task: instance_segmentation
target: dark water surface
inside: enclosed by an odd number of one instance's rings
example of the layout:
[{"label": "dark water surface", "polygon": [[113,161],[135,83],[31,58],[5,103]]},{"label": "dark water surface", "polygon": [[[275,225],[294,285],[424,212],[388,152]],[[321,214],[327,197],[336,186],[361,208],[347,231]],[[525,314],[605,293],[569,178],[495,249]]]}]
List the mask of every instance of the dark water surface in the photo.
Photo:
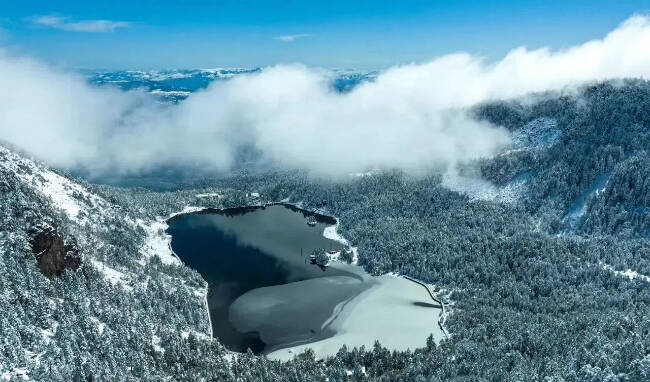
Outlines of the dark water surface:
[{"label": "dark water surface", "polygon": [[[219,211],[213,210],[178,216],[170,219],[168,232],[172,237],[172,248],[185,264],[198,271],[209,284],[208,301],[212,323],[213,333],[228,349],[235,351],[245,351],[249,348],[256,354],[261,353],[267,346],[276,348],[286,341],[305,341],[312,337],[322,338],[327,333],[319,333],[321,326],[333,312],[336,305],[359,293],[362,288],[352,288],[348,285],[359,280],[359,276],[344,269],[328,268],[324,270],[309,263],[309,254],[316,248],[340,250],[342,245],[322,236],[324,228],[335,223],[330,217],[313,215],[317,222],[315,226],[306,225],[308,213],[281,205],[265,207],[242,208]],[[253,305],[244,303],[235,313],[231,312],[232,303],[246,293],[260,288],[288,284],[296,286],[313,285],[295,282],[321,278],[329,284],[334,283],[343,285],[344,289],[328,288],[333,290],[304,306],[311,311],[301,312],[301,304],[297,302],[292,307],[292,317],[279,317],[274,311],[287,312],[267,297],[260,300],[255,296],[264,296],[257,291],[245,300],[256,301]],[[261,320],[275,328],[273,343],[264,343],[257,332],[240,332],[236,328],[248,327],[250,319]],[[282,302],[283,306],[290,304],[296,291],[295,286],[287,296],[289,302]],[[316,291],[298,289],[301,295],[316,296]],[[294,321],[300,325],[286,324]],[[275,325],[281,322],[285,325]]]}]

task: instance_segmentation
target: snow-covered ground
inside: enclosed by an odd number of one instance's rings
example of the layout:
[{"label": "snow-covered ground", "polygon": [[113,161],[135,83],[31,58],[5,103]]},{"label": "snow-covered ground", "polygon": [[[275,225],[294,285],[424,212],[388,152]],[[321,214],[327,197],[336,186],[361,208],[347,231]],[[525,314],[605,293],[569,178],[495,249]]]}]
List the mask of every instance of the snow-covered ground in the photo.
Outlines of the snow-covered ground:
[{"label": "snow-covered ground", "polygon": [[351,173],[348,175],[352,177],[361,178],[371,176],[373,175],[373,172],[371,171],[366,171],[368,172],[363,172]]},{"label": "snow-covered ground", "polygon": [[192,93],[188,91],[167,91],[159,89],[155,89],[149,92],[151,93],[151,94],[159,96],[168,96],[183,97],[187,97]]},{"label": "snow-covered ground", "polygon": [[171,236],[166,233],[168,226],[164,220],[160,219],[147,222],[139,219],[136,221],[144,230],[146,234],[145,242],[140,249],[140,251],[145,257],[158,256],[163,263],[168,264],[178,264],[179,260],[173,253],[170,246],[171,244]]},{"label": "snow-covered ground", "polygon": [[99,272],[103,274],[104,278],[108,281],[113,284],[122,286],[125,290],[130,291],[133,289],[128,283],[130,278],[122,272],[116,270],[108,266],[103,262],[91,259],[90,262]]},{"label": "snow-covered ground", "polygon": [[374,279],[376,284],[352,299],[336,307],[331,320],[324,323],[337,333],[333,336],[319,341],[276,350],[267,355],[270,359],[281,360],[288,360],[309,348],[313,349],[317,359],[335,355],[344,344],[349,348],[364,346],[370,349],[377,339],[381,344],[391,350],[404,350],[425,347],[428,334],[432,334],[437,342],[445,336],[438,324],[440,309],[435,306],[431,298],[423,287],[402,277],[391,275],[384,275]]},{"label": "snow-covered ground", "polygon": [[515,203],[526,190],[527,184],[529,177],[526,175],[519,176],[504,186],[498,187],[491,183],[478,177],[466,177],[453,172],[449,172],[443,175],[442,185],[451,190],[467,195],[472,200],[478,200],[495,201],[503,203]]},{"label": "snow-covered ground", "polygon": [[0,379],[3,380],[7,381],[14,380],[17,378],[24,380],[30,380],[27,368],[22,367],[20,368],[16,368],[10,371],[2,372],[4,373],[0,374]]},{"label": "snow-covered ground", "polygon": [[539,118],[528,123],[520,129],[512,134],[511,139],[512,143],[515,148],[526,148],[549,147],[553,145],[558,140],[562,134],[562,132],[557,126],[557,121],[550,118]]},{"label": "snow-covered ground", "polygon": [[[145,239],[139,252],[146,256],[158,256],[166,264],[181,264],[170,248],[171,237],[164,232],[167,228],[166,218],[147,219],[143,217],[134,216],[94,193],[82,183],[66,177],[29,158],[20,155],[0,145],[0,173],[11,174],[18,178],[23,185],[32,189],[34,193],[42,195],[54,211],[59,211],[65,218],[66,234],[74,237],[78,244],[83,263],[88,264],[101,273],[105,281],[111,284],[120,286],[125,293],[130,293],[136,283],[146,283],[140,269],[111,265],[111,259],[100,259],[92,249],[103,246],[104,242],[100,237],[109,233],[119,225],[132,230],[135,238],[138,227],[145,231]],[[19,368],[0,371],[0,380],[7,380],[12,378],[29,379],[28,370]],[[56,339],[57,321],[51,321],[46,329],[38,328],[45,344]],[[204,305],[207,313],[206,288],[200,287],[188,294],[188,298]],[[94,317],[88,317],[96,326],[100,335],[109,329],[109,324],[100,321]],[[32,350],[25,350],[27,358],[37,363],[40,353],[28,354]],[[161,350],[164,344],[158,344],[155,329],[151,339],[156,349]],[[188,207],[178,213],[187,213],[200,210],[196,207]],[[57,305],[65,302],[51,300],[50,309],[56,309]],[[41,224],[51,224],[46,218]],[[182,282],[182,280],[170,280],[170,282]],[[142,261],[138,264],[145,265],[147,261]],[[197,332],[200,328],[188,329]]]},{"label": "snow-covered ground", "polygon": [[[371,345],[377,338],[390,347],[399,348],[424,346],[425,333],[430,326],[432,332],[437,330],[435,308],[426,308],[415,306],[404,299],[408,296],[427,293],[423,289],[404,279],[387,276],[379,284],[361,295],[350,304],[339,306],[339,315],[328,324],[337,328],[337,336],[309,345],[318,347],[318,354],[329,354],[338,350],[339,345],[345,343],[350,346]],[[62,212],[78,227],[86,227],[78,233],[107,229],[102,219],[115,216],[132,228],[141,227],[146,235],[139,252],[146,257],[158,256],[164,264],[182,264],[171,248],[171,236],[166,233],[168,219],[177,215],[201,211],[203,207],[186,206],[183,210],[165,217],[150,219],[127,215],[121,216],[124,212],[106,200],[94,194],[82,184],[69,179],[34,162],[26,159],[0,146],[0,154],[10,159],[0,161],[0,169],[11,171],[51,201],[54,208]],[[117,268],[102,260],[94,258],[93,254],[84,252],[84,259],[100,272],[108,283],[121,286],[127,294],[139,280],[133,270]],[[377,321],[373,329],[367,327],[363,330],[361,323],[376,315],[381,305],[395,304],[389,315]],[[338,220],[336,225],[324,228],[323,236],[349,247],[351,243],[337,232]],[[201,287],[192,291],[188,297],[203,302],[207,315],[207,288]],[[164,352],[159,336],[153,331],[151,339],[155,351]],[[110,329],[109,325],[91,317],[100,335]],[[4,379],[28,374],[16,369],[0,375]],[[405,333],[399,341],[392,340],[387,336],[391,329]],[[194,330],[185,330],[181,336],[194,332],[198,337],[208,339],[212,337]],[[54,338],[56,326],[43,332],[44,338]],[[222,196],[217,193],[196,194],[197,198]],[[356,247],[351,247],[353,254],[353,263],[357,264],[358,254]],[[260,194],[252,191],[248,196],[258,199]],[[395,325],[404,325],[407,321],[411,318],[411,324],[395,329]],[[429,296],[414,297],[429,302]],[[79,237],[82,244],[92,238]],[[376,333],[383,333],[386,337],[376,337]],[[331,260],[338,259],[335,253]],[[408,288],[415,288],[410,293]]]},{"label": "snow-covered ground", "polygon": [[182,264],[171,248],[171,236],[165,232],[168,228],[167,220],[175,216],[189,213],[198,212],[204,209],[203,207],[186,206],[182,211],[173,213],[166,217],[158,217],[153,220],[145,221],[137,218],[136,223],[142,227],[147,235],[145,242],[140,251],[145,257],[158,256],[164,264]]},{"label": "snow-covered ground", "polygon": [[204,193],[195,195],[197,198],[207,198],[212,197],[216,198],[220,198],[223,196],[219,193]]},{"label": "snow-covered ground", "polygon": [[[358,251],[357,247],[352,247],[349,241],[339,234],[337,230],[339,226],[339,221],[337,217],[336,221],[337,221],[336,225],[329,226],[325,228],[323,232],[323,236],[328,239],[338,242],[350,248],[352,252],[352,264],[356,265],[358,262]],[[330,256],[330,260],[335,261],[339,258],[335,256]]]},{"label": "snow-covered ground", "polygon": [[637,272],[630,269],[623,271],[619,271],[615,270],[615,268],[608,264],[600,263],[601,267],[606,270],[613,272],[615,275],[627,278],[631,280],[638,279],[646,282],[650,282],[650,276],[641,274]]},{"label": "snow-covered ground", "polygon": [[7,157],[8,160],[0,161],[0,165],[4,170],[13,172],[27,184],[50,199],[54,207],[65,213],[70,220],[79,223],[86,223],[90,217],[83,213],[91,207],[102,207],[108,209],[110,205],[103,199],[91,193],[82,185],[41,166],[34,161],[28,160],[5,148],[0,145],[0,154]]}]

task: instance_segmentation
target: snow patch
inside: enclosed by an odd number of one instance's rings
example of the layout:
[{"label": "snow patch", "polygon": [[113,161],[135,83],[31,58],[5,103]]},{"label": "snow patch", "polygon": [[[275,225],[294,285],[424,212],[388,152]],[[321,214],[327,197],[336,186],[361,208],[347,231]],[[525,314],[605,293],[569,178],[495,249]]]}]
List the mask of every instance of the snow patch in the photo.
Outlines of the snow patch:
[{"label": "snow patch", "polygon": [[199,212],[205,209],[204,207],[190,206],[185,206],[183,210],[179,212],[176,212],[171,214],[166,218],[159,218],[158,221],[163,221],[163,222],[176,216],[186,214],[197,212]]},{"label": "snow patch", "polygon": [[103,335],[106,324],[100,321],[95,317],[91,317],[90,320],[97,326],[98,332],[101,335]]},{"label": "snow patch", "polygon": [[197,198],[207,198],[212,197],[219,198],[223,197],[223,195],[219,193],[205,193],[201,194],[198,194],[194,196]]},{"label": "snow patch", "polygon": [[203,207],[186,206],[182,211],[170,214],[167,218],[158,217],[154,220],[146,222],[140,219],[136,220],[136,224],[140,226],[145,230],[146,236],[145,242],[140,249],[140,253],[145,257],[158,256],[163,263],[168,264],[175,264],[180,265],[180,261],[171,248],[171,236],[166,233],[168,227],[167,220],[175,216],[200,211],[204,209]]},{"label": "snow patch", "polygon": [[23,367],[18,367],[20,368],[15,368],[10,371],[5,372],[1,374],[0,375],[0,379],[6,380],[7,381],[11,380],[15,378],[21,378],[24,380],[29,380],[29,378],[27,368]]},{"label": "snow patch", "polygon": [[88,216],[80,217],[80,214],[89,207],[94,206],[99,204],[108,207],[108,203],[101,198],[92,194],[81,185],[71,181],[65,177],[43,168],[32,161],[25,159],[3,147],[0,147],[0,153],[9,160],[0,161],[0,165],[10,171],[40,192],[51,200],[54,207],[62,211],[73,221],[78,223],[85,222]]},{"label": "snow patch", "polygon": [[45,343],[47,344],[51,341],[55,334],[58,326],[58,321],[57,323],[56,321],[52,323],[52,327],[45,329],[39,329],[41,330],[41,334]]},{"label": "snow patch", "polygon": [[530,174],[523,174],[517,177],[502,187],[498,187],[491,183],[478,177],[466,177],[456,173],[448,172],[443,176],[442,185],[451,190],[467,195],[471,201],[479,200],[492,201],[509,204],[516,202],[526,190],[527,183],[530,178]]},{"label": "snow patch", "polygon": [[550,118],[538,118],[526,124],[519,130],[513,133],[511,137],[511,140],[515,148],[533,148],[550,147],[558,140],[562,133],[562,131],[557,128],[557,121]]},{"label": "snow patch", "polygon": [[207,341],[211,340],[211,336],[209,336],[204,333],[199,332],[194,330],[183,330],[185,331],[181,331],[181,338],[185,340],[189,338],[190,334],[192,334],[198,339],[202,340]]},{"label": "snow patch", "polygon": [[150,94],[158,96],[167,97],[188,97],[191,93],[192,92],[186,91],[167,91],[159,89],[155,89],[150,91]]},{"label": "snow patch", "polygon": [[[339,225],[339,220],[340,219],[336,218],[336,225],[329,226],[325,228],[323,232],[323,236],[328,239],[338,242],[348,247],[352,252],[352,264],[358,264],[358,251],[357,247],[354,247],[350,245],[349,241],[342,236],[337,232]],[[340,257],[340,252],[338,254]],[[332,258],[330,256],[330,261]]]},{"label": "snow patch", "polygon": [[64,178],[59,175],[49,172],[44,172],[40,174],[47,181],[42,184],[42,191],[46,196],[50,197],[56,206],[57,207],[65,212],[71,219],[75,220],[79,214],[81,208],[78,201],[70,196],[69,192],[70,186],[69,182]]},{"label": "snow patch", "polygon": [[615,275],[628,278],[630,280],[639,279],[645,282],[650,282],[650,276],[641,274],[637,272],[630,269],[623,271],[618,271],[612,266],[604,263],[600,263],[601,267],[606,270],[613,272]]},{"label": "snow patch", "polygon": [[371,176],[373,175],[373,172],[371,171],[366,171],[368,172],[350,173],[349,176],[354,177],[361,178]]},{"label": "snow patch", "polygon": [[165,232],[168,226],[164,221],[157,220],[147,223],[139,219],[138,220],[138,224],[145,230],[146,236],[145,242],[140,249],[140,253],[145,257],[158,256],[163,263],[168,264],[178,264],[180,263],[173,253],[170,246],[171,240],[171,236]]},{"label": "snow patch", "polygon": [[157,335],[152,335],[152,344],[154,351],[161,353],[164,353],[165,349],[164,348],[160,346],[161,340]]},{"label": "snow patch", "polygon": [[[336,334],[327,338],[313,342],[278,349],[267,354],[268,359],[287,361],[309,348],[313,349],[316,359],[323,359],[336,354],[344,344],[349,348],[364,346],[371,348],[376,339],[389,349],[403,351],[407,349],[412,350],[426,346],[427,334],[432,333],[437,343],[446,336],[438,324],[440,308],[424,309],[413,304],[414,301],[431,301],[431,296],[422,286],[402,277],[392,277],[384,275],[377,278],[372,278],[372,286],[360,294],[355,296],[347,303],[336,307],[328,327]],[[305,286],[309,286],[309,282],[305,282]],[[353,268],[346,266],[346,270]]]},{"label": "snow patch", "polygon": [[106,265],[103,262],[95,260],[90,260],[91,264],[101,273],[107,281],[114,285],[121,284],[124,288],[128,290],[132,290],[132,287],[126,284],[128,278],[127,278],[125,274],[114,269]]}]

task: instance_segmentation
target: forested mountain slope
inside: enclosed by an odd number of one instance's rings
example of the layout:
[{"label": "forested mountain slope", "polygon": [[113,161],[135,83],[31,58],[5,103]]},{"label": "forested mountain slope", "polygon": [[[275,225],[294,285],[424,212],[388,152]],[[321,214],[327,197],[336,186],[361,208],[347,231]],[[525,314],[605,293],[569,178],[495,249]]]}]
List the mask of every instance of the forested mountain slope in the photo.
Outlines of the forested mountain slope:
[{"label": "forested mountain slope", "polygon": [[[0,189],[2,205],[0,235],[1,300],[0,323],[0,376],[7,378],[23,373],[36,380],[160,380],[364,380],[595,380],[643,381],[650,379],[650,180],[650,83],[636,80],[591,84],[580,89],[482,105],[472,110],[473,115],[509,129],[514,143],[499,155],[464,165],[457,173],[415,177],[387,170],[335,182],[314,179],[301,172],[282,172],[251,175],[241,171],[226,179],[206,180],[179,192],[165,193],[78,184],[4,148],[0,153]],[[324,211],[340,218],[340,232],[359,249],[359,263],[372,273],[399,272],[430,282],[450,304],[452,312],[445,324],[452,337],[411,352],[391,353],[381,348],[340,351],[336,357],[318,363],[307,354],[289,363],[272,362],[258,356],[229,354],[215,341],[209,340],[203,298],[205,285],[198,275],[171,258],[157,216],[166,216],[189,206],[236,206],[286,200],[309,209]],[[80,257],[79,269],[48,278],[40,272],[33,244],[34,231],[45,225],[53,228],[66,244],[76,242],[70,256]],[[151,256],[153,245],[162,258]]]},{"label": "forested mountain slope", "polygon": [[[86,187],[0,146],[0,192],[2,204],[0,211],[0,300],[2,304],[0,311],[0,376],[6,378],[23,375],[35,380],[62,380],[83,379],[91,374],[97,380],[124,379],[128,376],[164,376],[162,369],[147,375],[146,366],[161,361],[166,354],[157,343],[179,341],[182,333],[205,336],[208,330],[203,303],[205,284],[196,273],[180,265],[166,245],[163,232],[156,230],[156,222],[125,214],[119,206],[93,194]],[[41,272],[46,263],[58,272]],[[70,258],[75,265],[67,268]]]}]

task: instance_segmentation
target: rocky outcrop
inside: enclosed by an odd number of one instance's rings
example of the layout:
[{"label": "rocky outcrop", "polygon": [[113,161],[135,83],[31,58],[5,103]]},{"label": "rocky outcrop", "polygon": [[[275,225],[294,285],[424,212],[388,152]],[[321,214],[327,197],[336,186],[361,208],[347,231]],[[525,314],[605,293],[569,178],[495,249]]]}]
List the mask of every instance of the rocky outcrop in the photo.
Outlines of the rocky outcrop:
[{"label": "rocky outcrop", "polygon": [[39,269],[43,274],[49,278],[58,277],[67,269],[75,271],[79,268],[81,261],[74,238],[64,241],[61,236],[54,227],[47,225],[42,225],[31,230],[31,237],[32,251],[36,257]]}]

